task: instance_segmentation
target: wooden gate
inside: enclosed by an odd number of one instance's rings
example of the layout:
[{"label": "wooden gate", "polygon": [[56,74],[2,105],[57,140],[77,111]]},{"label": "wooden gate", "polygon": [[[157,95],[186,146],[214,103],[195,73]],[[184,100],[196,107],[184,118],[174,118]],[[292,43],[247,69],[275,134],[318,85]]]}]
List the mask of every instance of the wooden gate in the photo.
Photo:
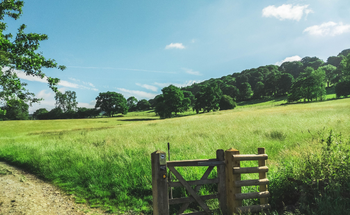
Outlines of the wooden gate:
[{"label": "wooden gate", "polygon": [[[268,208],[267,199],[269,195],[267,188],[268,181],[266,177],[267,167],[264,165],[267,158],[264,148],[259,148],[259,155],[239,155],[239,151],[234,149],[230,149],[224,152],[223,150],[217,150],[215,159],[188,160],[176,161],[166,161],[166,153],[161,151],[157,151],[151,154],[152,168],[153,206],[153,215],[169,215],[169,205],[176,204],[182,204],[179,210],[176,214],[183,214],[191,202],[197,202],[204,211],[188,213],[198,215],[212,214],[205,201],[211,199],[218,198],[220,209],[223,214],[232,214],[250,211],[259,211]],[[208,167],[201,179],[193,181],[186,181],[174,167],[186,167],[188,166],[208,166]],[[169,199],[169,194],[168,190],[172,187],[184,187],[191,196],[184,198]],[[214,184],[218,183],[218,193],[210,195],[199,196],[198,192],[203,184]],[[241,186],[250,186],[253,185],[260,185],[260,192],[244,194],[241,193]],[[240,160],[259,160],[259,167],[240,168]],[[260,198],[261,204],[257,206],[248,206],[242,207],[242,199],[248,199],[250,198]],[[259,180],[251,180],[241,181],[241,174],[245,173],[259,173]],[[173,182],[168,180],[167,168],[175,175],[179,182]],[[206,179],[216,165],[217,167],[217,178],[213,179]],[[191,186],[195,186],[194,190]]]}]

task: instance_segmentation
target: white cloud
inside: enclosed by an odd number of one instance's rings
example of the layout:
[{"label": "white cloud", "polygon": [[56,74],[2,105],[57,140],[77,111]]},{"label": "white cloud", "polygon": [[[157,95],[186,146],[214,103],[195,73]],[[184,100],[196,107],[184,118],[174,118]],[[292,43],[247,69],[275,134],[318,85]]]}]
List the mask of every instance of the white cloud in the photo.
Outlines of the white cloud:
[{"label": "white cloud", "polygon": [[200,72],[192,70],[192,69],[185,68],[181,68],[187,73],[193,75],[197,75],[198,76],[202,75]]},{"label": "white cloud", "polygon": [[126,98],[131,97],[129,96],[134,96],[138,99],[142,99],[145,98],[150,99],[154,98],[157,94],[144,92],[145,91],[130,90],[123,88],[117,88],[120,92],[124,94]]},{"label": "white cloud", "polygon": [[154,86],[145,84],[142,84],[136,83],[136,85],[149,90],[156,92],[158,91],[158,88]]},{"label": "white cloud", "polygon": [[[79,80],[72,78],[68,78],[71,80],[82,83],[82,84],[73,83],[68,81],[62,80],[57,84],[59,86],[71,88],[80,89],[86,89],[96,91],[98,91],[92,83],[88,82],[83,82]],[[23,71],[15,70],[13,71],[17,74],[18,78],[29,81],[32,81],[44,83],[48,83],[46,75],[42,80],[40,77],[36,76],[26,75]]]},{"label": "white cloud", "polygon": [[310,9],[308,9],[308,5],[302,5],[304,6],[297,5],[293,6],[292,4],[284,4],[278,7],[277,7],[273,5],[266,7],[262,10],[262,16],[265,17],[274,17],[280,20],[284,20],[287,19],[299,21],[305,13],[306,17],[308,14],[314,12]]},{"label": "white cloud", "polygon": [[78,102],[77,108],[78,107],[93,108],[95,107],[96,101],[97,100],[93,100],[89,103]]},{"label": "white cloud", "polygon": [[174,49],[172,48],[179,49],[185,49],[185,46],[181,43],[172,43],[168,45],[166,45],[165,49]]},{"label": "white cloud", "polygon": [[55,101],[54,97],[55,95],[52,91],[42,90],[35,96],[38,98],[42,98],[45,100],[38,102],[40,103],[33,103],[32,106],[29,107],[29,113],[33,113],[34,112],[38,109],[41,108],[45,108],[49,111],[55,107]]},{"label": "white cloud", "polygon": [[275,63],[275,65],[278,65],[279,66],[285,62],[287,62],[300,61],[302,58],[300,56],[296,55],[295,56],[287,57],[283,60]]},{"label": "white cloud", "polygon": [[350,25],[343,24],[342,22],[337,23],[333,22],[329,21],[331,22],[327,22],[320,24],[322,25],[316,25],[306,28],[303,32],[309,33],[310,35],[321,36],[334,36],[349,32],[350,30]]}]

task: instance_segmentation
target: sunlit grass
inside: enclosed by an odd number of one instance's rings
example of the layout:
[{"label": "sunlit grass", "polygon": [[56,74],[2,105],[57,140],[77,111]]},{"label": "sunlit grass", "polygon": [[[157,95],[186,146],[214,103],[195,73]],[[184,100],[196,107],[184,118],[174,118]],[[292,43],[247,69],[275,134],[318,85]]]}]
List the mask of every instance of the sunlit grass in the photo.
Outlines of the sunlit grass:
[{"label": "sunlit grass", "polygon": [[[216,149],[228,149],[232,147],[237,149],[244,153],[256,153],[258,147],[265,147],[269,157],[268,163],[274,171],[273,165],[277,164],[280,153],[299,147],[307,146],[310,140],[316,137],[319,130],[331,128],[349,138],[350,120],[350,99],[337,100],[312,103],[272,106],[273,105],[253,106],[225,111],[220,111],[160,120],[152,111],[144,112],[133,112],[124,117],[66,120],[20,121],[8,121],[0,122],[0,158],[23,166],[41,177],[53,182],[69,192],[77,196],[77,201],[83,202],[87,200],[91,205],[110,207],[111,211],[126,210],[131,209],[150,213],[152,197],[151,188],[151,175],[150,154],[157,149],[167,151],[167,141],[171,146],[171,160],[215,158]],[[180,170],[186,179],[199,179],[204,172],[203,168],[185,168]]]}]

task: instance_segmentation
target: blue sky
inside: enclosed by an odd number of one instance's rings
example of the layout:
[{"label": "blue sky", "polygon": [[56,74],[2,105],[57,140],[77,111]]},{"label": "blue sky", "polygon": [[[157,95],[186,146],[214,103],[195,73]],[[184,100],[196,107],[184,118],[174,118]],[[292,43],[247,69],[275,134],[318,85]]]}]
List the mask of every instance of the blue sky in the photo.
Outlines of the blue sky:
[{"label": "blue sky", "polygon": [[[306,56],[316,56],[326,61],[328,57],[336,55],[344,49],[350,48],[350,0],[317,0],[309,1],[295,0],[291,1],[271,0],[252,1],[242,0],[219,0],[215,1],[201,0],[156,1],[88,0],[82,1],[74,0],[26,0],[22,17],[16,21],[7,18],[8,32],[14,33],[21,23],[28,25],[26,32],[43,33],[49,35],[49,40],[41,42],[40,50],[45,57],[54,59],[60,64],[68,67],[65,71],[50,69],[44,70],[48,76],[61,78],[60,91],[74,90],[77,94],[79,106],[93,107],[95,99],[99,92],[113,91],[121,93],[127,98],[133,96],[139,99],[149,99],[160,93],[162,88],[171,84],[182,86],[212,78],[216,78],[244,70],[270,64],[278,64],[286,60],[299,60]],[[25,76],[18,72],[23,81],[28,83],[28,89],[46,100],[29,108],[31,112],[40,107],[50,109],[54,107],[54,94],[47,86],[45,80]]]}]

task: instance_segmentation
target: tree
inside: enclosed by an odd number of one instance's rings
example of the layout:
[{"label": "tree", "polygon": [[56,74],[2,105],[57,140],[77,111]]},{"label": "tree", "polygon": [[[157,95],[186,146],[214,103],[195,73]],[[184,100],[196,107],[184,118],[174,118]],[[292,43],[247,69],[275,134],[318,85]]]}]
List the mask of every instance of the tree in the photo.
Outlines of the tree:
[{"label": "tree", "polygon": [[236,103],[234,101],[231,97],[227,95],[223,95],[221,98],[220,102],[219,103],[220,110],[225,110],[234,109],[236,107]]},{"label": "tree", "polygon": [[333,85],[335,79],[336,79],[337,74],[336,73],[336,69],[338,69],[334,66],[329,64],[321,67],[319,68],[322,69],[325,73],[327,85],[328,88],[332,82]]},{"label": "tree", "polygon": [[56,107],[60,107],[61,108],[63,112],[68,112],[75,111],[77,108],[77,104],[79,103],[75,100],[77,99],[76,94],[74,91],[67,91],[64,93],[62,93],[58,91],[55,96],[56,103]]},{"label": "tree", "polygon": [[203,112],[208,112],[212,110],[214,111],[219,109],[219,103],[223,94],[221,90],[216,83],[212,83],[211,85],[204,86],[199,93],[196,94],[196,102],[194,108],[198,114],[200,110],[203,110]]},{"label": "tree", "polygon": [[155,110],[156,114],[157,114],[162,118],[170,118],[174,112],[176,116],[178,112],[183,112],[188,109],[191,103],[189,98],[185,98],[184,95],[183,91],[179,88],[173,85],[169,85],[168,87],[164,87],[162,90],[162,94],[157,96],[156,95],[155,101],[156,99]]},{"label": "tree", "polygon": [[292,75],[288,73],[282,73],[278,82],[279,95],[286,95],[289,91],[294,81],[294,79]]},{"label": "tree", "polygon": [[195,96],[191,93],[193,92],[189,91],[183,90],[184,98],[188,98],[190,100],[190,104],[187,106],[192,107],[195,105]]},{"label": "tree", "polygon": [[325,72],[321,69],[317,69],[316,71],[312,68],[311,67],[307,67],[300,75],[292,86],[290,92],[290,94],[288,94],[288,101],[290,102],[297,101],[301,99],[307,100],[309,101],[315,99],[317,100],[319,98],[322,100],[326,92],[325,91]]},{"label": "tree", "polygon": [[[335,88],[336,96],[338,97],[342,96],[346,96],[350,95],[350,52],[342,61],[341,61],[340,65],[341,75],[340,82],[336,84]],[[349,48],[349,53],[350,51],[350,49]],[[344,49],[343,53],[345,51]]]},{"label": "tree", "polygon": [[34,119],[46,119],[47,117],[48,110],[44,108],[39,108],[41,109],[37,109],[33,114]]},{"label": "tree", "polygon": [[29,105],[22,101],[20,100],[12,99],[7,102],[7,103],[3,108],[3,110],[7,110],[6,111],[5,119],[14,120],[24,120],[28,119],[29,111],[28,112],[29,106]]},{"label": "tree", "polygon": [[252,89],[251,91],[251,86],[248,82],[245,82],[241,83],[238,87],[239,93],[238,100],[242,101],[250,99],[253,93]]},{"label": "tree", "polygon": [[304,69],[308,67],[310,67],[314,69],[315,70],[316,70],[325,63],[324,62],[324,61],[316,57],[305,57],[301,59],[301,63],[303,63],[303,67]]},{"label": "tree", "polygon": [[96,103],[95,108],[106,112],[108,116],[112,117],[113,115],[118,113],[127,114],[128,110],[127,102],[123,95],[115,92],[111,92],[110,91],[103,93],[99,93],[99,96],[96,97]]},{"label": "tree", "polygon": [[128,98],[127,101],[128,110],[131,112],[136,110],[136,108],[138,101],[134,96],[132,96]]},{"label": "tree", "polygon": [[343,55],[338,55],[340,56],[332,56],[328,57],[327,62],[327,64],[333,65],[333,66],[337,67],[341,64],[340,63],[344,57]]},{"label": "tree", "polygon": [[49,111],[49,113],[47,113],[47,118],[50,119],[61,119],[63,116],[63,112],[61,108],[60,107],[56,107]]},{"label": "tree", "polygon": [[149,102],[145,99],[140,100],[137,104],[136,109],[142,111],[149,110],[151,106]]},{"label": "tree", "polygon": [[24,32],[26,25],[22,24],[19,28],[15,39],[11,39],[13,38],[12,34],[3,34],[7,28],[6,23],[3,21],[6,16],[13,18],[16,20],[21,16],[24,3],[20,0],[5,0],[0,3],[0,81],[0,100],[7,101],[14,99],[23,101],[27,101],[31,103],[40,101],[40,99],[34,97],[34,94],[25,89],[26,84],[21,82],[15,71],[22,71],[27,75],[39,77],[40,79],[46,78],[50,88],[57,92],[57,88],[56,86],[60,79],[48,77],[42,71],[43,68],[56,68],[64,70],[66,66],[58,66],[55,60],[47,59],[41,54],[36,52],[40,45],[40,41],[47,40],[48,36],[44,34],[30,33],[26,33]]},{"label": "tree", "polygon": [[284,62],[280,67],[280,71],[281,69],[282,73],[288,73],[292,75],[295,80],[303,70],[303,63],[299,61],[294,61],[292,62]]}]

